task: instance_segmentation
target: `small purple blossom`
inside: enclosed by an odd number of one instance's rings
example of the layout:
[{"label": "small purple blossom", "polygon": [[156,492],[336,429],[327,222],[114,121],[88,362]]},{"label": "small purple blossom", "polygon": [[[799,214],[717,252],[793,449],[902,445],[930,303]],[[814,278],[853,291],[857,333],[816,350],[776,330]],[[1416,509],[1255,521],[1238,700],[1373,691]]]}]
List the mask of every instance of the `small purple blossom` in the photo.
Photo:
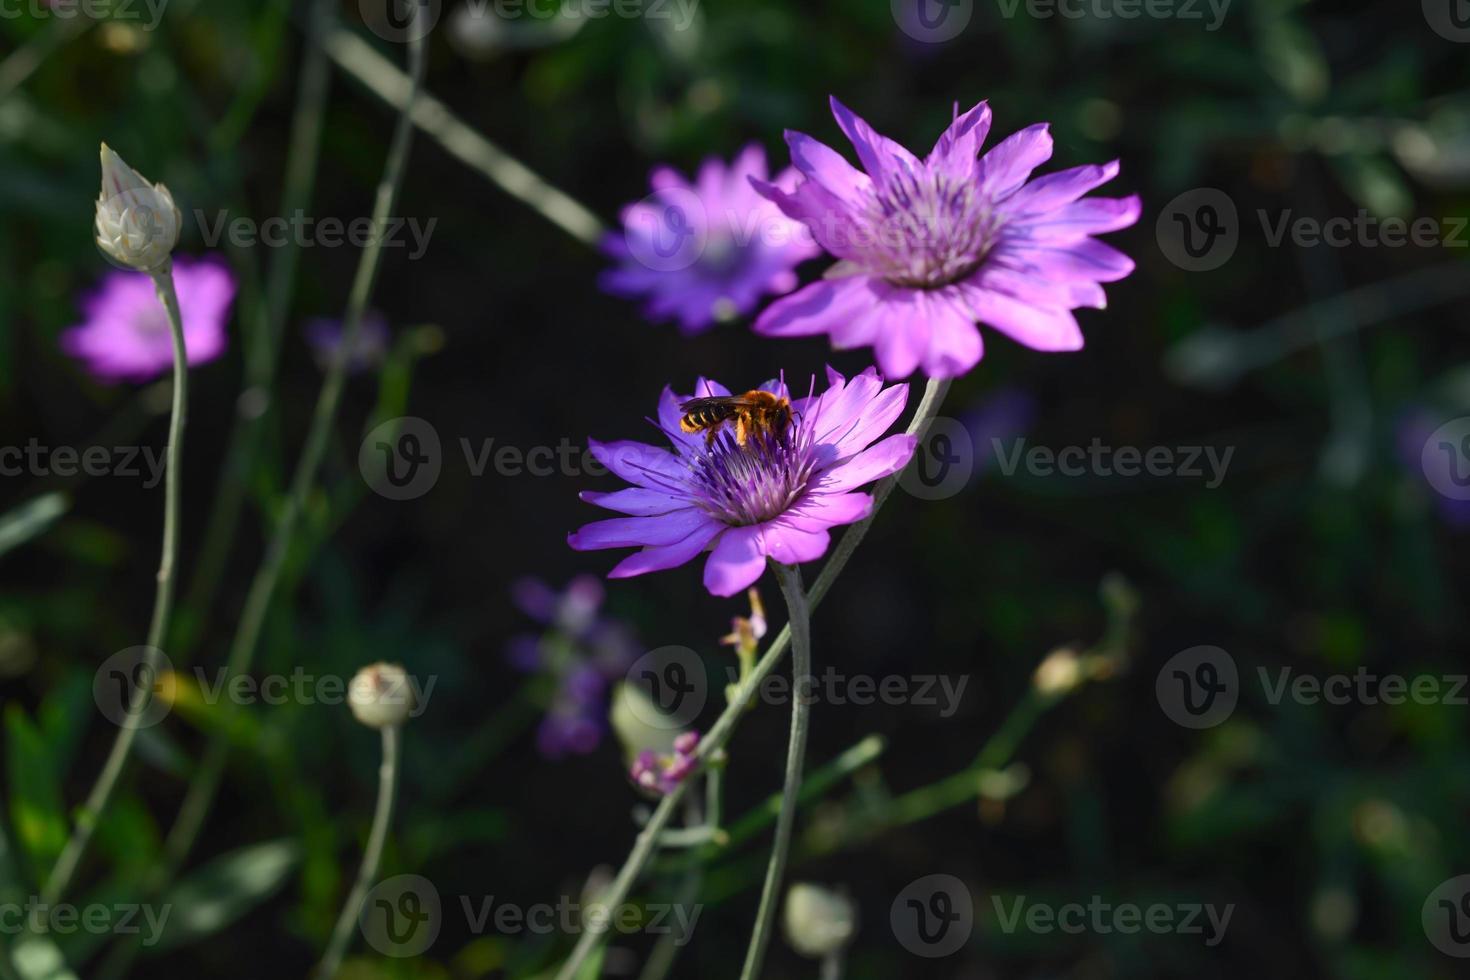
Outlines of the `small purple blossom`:
[{"label": "small purple blossom", "polygon": [[611,684],[624,675],[640,651],[635,638],[627,626],[599,614],[605,591],[598,579],[586,575],[575,578],[563,592],[557,592],[540,580],[525,578],[512,585],[512,597],[521,610],[546,628],[544,632],[513,637],[506,648],[507,660],[522,673],[545,673],[556,682],[550,704],[537,732],[538,749],[547,759],[591,752],[598,746],[606,730],[607,696]]},{"label": "small purple blossom", "polygon": [[[170,372],[173,361],[171,333],[165,309],[158,297],[152,278],[146,273],[117,270],[108,273],[98,288],[84,295],[79,304],[86,321],[65,331],[60,338],[61,350],[81,361],[90,375],[103,383],[146,382]],[[236,289],[236,281],[223,260],[211,256],[198,259],[175,258],[172,270],[181,313],[188,365],[195,366],[218,358],[227,348],[227,324]]]},{"label": "small purple blossom", "polygon": [[660,794],[668,794],[680,785],[693,771],[697,763],[697,750],[700,740],[698,732],[684,732],[674,739],[672,753],[662,755],[651,750],[643,750],[638,754],[630,768],[629,774],[634,783],[643,789]]},{"label": "small purple blossom", "polygon": [[[717,158],[707,158],[692,184],[672,168],[658,167],[651,176],[652,195],[622,209],[623,231],[605,236],[602,250],[620,263],[600,276],[601,287],[617,296],[646,298],[645,313],[654,320],[675,318],[686,336],[702,332],[714,324],[752,311],[763,294],[783,294],[797,287],[794,266],[821,253],[808,232],[753,189],[752,179],[765,183],[768,173],[765,151],[752,143],[727,166]],[[774,179],[776,185],[794,189],[798,176],[790,167]]]},{"label": "small purple blossom", "polygon": [[[387,319],[379,313],[371,312],[364,315],[351,350],[347,354],[347,370],[356,375],[382,364],[389,348],[390,336]],[[305,338],[322,370],[329,368],[343,344],[345,324],[339,319],[319,317],[308,319],[304,325]]]},{"label": "small purple blossom", "polygon": [[[871,512],[872,498],[858,489],[902,469],[915,451],[915,438],[903,433],[880,439],[900,415],[907,401],[907,385],[885,386],[873,368],[849,380],[829,368],[826,392],[793,401],[794,420],[784,433],[756,433],[741,447],[727,427],[709,444],[703,434],[686,434],[679,429],[680,404],[687,399],[666,388],[659,403],[658,424],[673,445],[673,451],[633,441],[591,442],[591,452],[606,468],[635,486],[608,493],[583,492],[584,501],[630,516],[591,523],[569,536],[569,545],[578,550],[632,547],[641,549],[618,564],[608,577],[623,578],[683,565],[708,548],[712,550],[704,570],[704,584],[714,595],[731,596],[758,580],[769,558],[791,565],[821,558],[830,544],[830,528],[862,520]],[[695,393],[703,397],[728,395],[723,385],[701,379]],[[785,384],[771,382],[763,389],[786,396]]]},{"label": "small purple blossom", "polygon": [[903,379],[919,369],[932,378],[956,377],[969,371],[983,356],[978,320],[1037,351],[1071,351],[1084,346],[1073,309],[1106,307],[1102,283],[1124,278],[1135,268],[1132,260],[1091,236],[1132,226],[1140,215],[1140,199],[1083,197],[1118,174],[1118,162],[1078,167],[1030,180],[1033,170],[1052,156],[1052,141],[1045,123],[1025,128],[979,156],[991,123],[991,110],[983,102],[956,118],[924,160],[881,135],[834,98],[830,101],[837,123],[854,146],[866,173],[853,168],[840,154],[804,133],[786,132],[793,163],[805,179],[793,191],[758,180],[752,183],[790,217],[805,223],[825,250],[840,260],[823,279],[771,304],[756,320],[755,331],[772,337],[828,333],[835,349],[872,346],[884,375]]}]

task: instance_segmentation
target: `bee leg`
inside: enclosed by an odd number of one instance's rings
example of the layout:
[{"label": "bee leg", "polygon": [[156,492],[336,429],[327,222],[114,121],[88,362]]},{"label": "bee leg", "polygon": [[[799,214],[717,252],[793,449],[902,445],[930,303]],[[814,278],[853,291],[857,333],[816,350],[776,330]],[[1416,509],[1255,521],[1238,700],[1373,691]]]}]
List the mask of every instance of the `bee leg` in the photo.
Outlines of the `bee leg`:
[{"label": "bee leg", "polygon": [[740,416],[736,422],[736,441],[739,446],[744,447],[746,444],[750,433],[744,416]]}]

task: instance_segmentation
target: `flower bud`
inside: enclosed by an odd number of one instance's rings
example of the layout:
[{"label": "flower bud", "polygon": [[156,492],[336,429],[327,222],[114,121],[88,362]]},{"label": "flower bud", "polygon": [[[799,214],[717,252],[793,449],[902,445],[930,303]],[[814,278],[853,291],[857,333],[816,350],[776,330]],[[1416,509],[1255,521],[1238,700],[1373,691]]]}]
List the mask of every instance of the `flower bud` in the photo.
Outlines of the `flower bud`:
[{"label": "flower bud", "polygon": [[414,696],[406,673],[399,664],[377,663],[361,669],[349,684],[348,703],[356,719],[368,727],[379,728],[401,725],[409,718],[414,706]]},{"label": "flower bud", "polygon": [[611,726],[623,748],[625,756],[629,761],[636,760],[644,751],[660,756],[672,754],[680,729],[677,721],[663,711],[638,686],[622,681],[614,688],[609,715]]},{"label": "flower bud", "polygon": [[182,223],[182,216],[167,188],[162,184],[151,184],[129,166],[104,143],[101,147],[102,184],[96,207],[95,232],[97,244],[108,257],[125,267],[146,272],[158,269],[167,262],[178,240]]},{"label": "flower bud", "polygon": [[788,942],[796,951],[807,957],[821,958],[839,950],[851,941],[856,930],[855,909],[847,897],[831,890],[808,883],[795,883],[788,889],[783,918],[784,932]]},{"label": "flower bud", "polygon": [[1063,646],[1049,654],[1036,669],[1033,676],[1033,682],[1037,691],[1046,697],[1058,697],[1068,694],[1084,680],[1081,662],[1075,650]]}]

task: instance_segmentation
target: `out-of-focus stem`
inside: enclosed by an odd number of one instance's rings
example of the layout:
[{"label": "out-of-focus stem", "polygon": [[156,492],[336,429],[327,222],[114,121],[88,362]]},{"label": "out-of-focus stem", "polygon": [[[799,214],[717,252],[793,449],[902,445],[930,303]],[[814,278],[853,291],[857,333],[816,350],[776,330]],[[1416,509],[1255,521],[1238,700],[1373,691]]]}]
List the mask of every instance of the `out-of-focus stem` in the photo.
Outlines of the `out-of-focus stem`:
[{"label": "out-of-focus stem", "polygon": [[392,818],[398,778],[401,726],[391,725],[382,729],[382,759],[380,768],[378,796],[373,820],[360,869],[353,888],[344,904],[327,949],[315,973],[316,980],[333,980],[354,934],[360,913],[368,892],[375,880]]},{"label": "out-of-focus stem", "polygon": [[181,463],[187,408],[187,359],[182,320],[170,260],[152,274],[157,294],[167,313],[173,352],[173,391],[166,457],[165,496],[161,554],[153,609],[145,646],[140,682],[133,687],[127,713],[100,774],[78,816],[76,824],[43,889],[42,901],[49,905],[63,898],[87,849],[128,761],[144,712],[150,704],[160,664],[160,645],[166,636],[173,603],[181,490]]},{"label": "out-of-focus stem", "polygon": [[[581,242],[595,248],[605,229],[596,215],[579,202],[552,185],[455,116],[442,102],[430,95],[421,95],[412,107],[412,120],[445,150]],[[400,113],[408,108],[410,86],[404,74],[359,37],[342,28],[334,30],[324,42],[335,63]]]}]

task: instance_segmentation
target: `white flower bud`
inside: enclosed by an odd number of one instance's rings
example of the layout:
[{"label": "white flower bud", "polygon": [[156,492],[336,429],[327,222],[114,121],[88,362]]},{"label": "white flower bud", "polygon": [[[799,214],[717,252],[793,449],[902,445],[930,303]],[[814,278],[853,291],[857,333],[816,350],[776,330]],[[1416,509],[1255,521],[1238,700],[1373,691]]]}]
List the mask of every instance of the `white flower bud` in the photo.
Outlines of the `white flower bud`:
[{"label": "white flower bud", "polygon": [[358,721],[370,727],[379,728],[400,725],[408,719],[414,707],[414,695],[406,673],[399,664],[377,663],[361,669],[350,683],[348,693],[349,706]]},{"label": "white flower bud", "polygon": [[677,721],[666,714],[637,686],[622,681],[614,688],[610,711],[610,724],[624,750],[625,756],[630,762],[647,750],[659,755],[668,755],[673,752],[675,740],[681,731]]},{"label": "white flower bud", "polygon": [[788,943],[798,952],[807,957],[818,958],[824,957],[840,949],[850,942],[856,932],[856,913],[853,905],[847,897],[831,890],[807,883],[795,883],[788,889],[784,911],[783,926]]},{"label": "white flower bud", "polygon": [[1050,697],[1058,697],[1069,693],[1079,685],[1084,678],[1079,657],[1073,649],[1063,647],[1056,650],[1047,656],[1034,672],[1033,681],[1035,688],[1043,695]]},{"label": "white flower bud", "polygon": [[183,218],[164,184],[151,184],[129,166],[104,143],[101,147],[102,185],[96,208],[95,231],[97,244],[107,256],[123,266],[141,271],[154,271],[166,263],[178,241]]}]

